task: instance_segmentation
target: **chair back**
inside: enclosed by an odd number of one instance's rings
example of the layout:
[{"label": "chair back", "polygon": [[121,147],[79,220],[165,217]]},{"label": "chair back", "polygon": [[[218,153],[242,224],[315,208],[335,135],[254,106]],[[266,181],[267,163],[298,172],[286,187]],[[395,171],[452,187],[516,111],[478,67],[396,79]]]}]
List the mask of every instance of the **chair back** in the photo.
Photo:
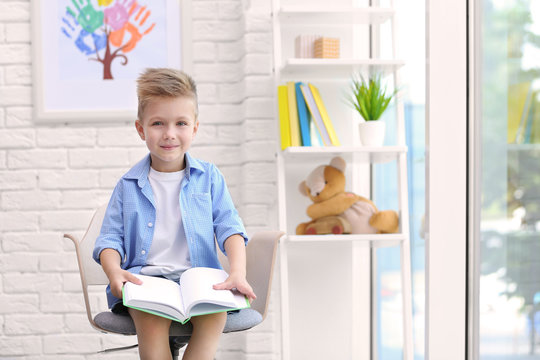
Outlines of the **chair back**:
[{"label": "chair back", "polygon": [[252,287],[257,297],[252,303],[251,307],[256,310],[262,315],[264,320],[266,316],[269,302],[274,268],[278,245],[280,238],[285,234],[280,231],[262,231],[254,234],[252,238],[248,243],[246,250],[247,272],[247,280]]},{"label": "chair back", "polygon": [[88,291],[88,285],[107,285],[109,281],[101,266],[94,261],[92,255],[94,247],[95,241],[100,232],[107,205],[104,205],[99,208],[95,212],[87,230],[81,241],[71,234],[64,234],[64,238],[70,239],[74,243],[75,247],[82,287],[86,310],[89,322],[96,329],[102,331],[106,331],[94,322]]},{"label": "chair back", "polygon": [[[269,301],[278,243],[284,233],[279,231],[262,231],[254,234],[248,243],[246,250],[246,261],[247,281],[252,287],[258,298],[252,302],[251,307],[260,313],[265,319]],[[218,257],[224,269],[229,272],[229,265],[226,256],[220,251],[218,251]]]},{"label": "chair back", "polygon": [[77,254],[83,277],[85,278],[87,285],[107,285],[109,281],[101,266],[93,259],[92,255],[96,239],[100,233],[102,224],[107,207],[106,204],[99,207],[96,211],[85,234],[79,244],[79,254]]}]

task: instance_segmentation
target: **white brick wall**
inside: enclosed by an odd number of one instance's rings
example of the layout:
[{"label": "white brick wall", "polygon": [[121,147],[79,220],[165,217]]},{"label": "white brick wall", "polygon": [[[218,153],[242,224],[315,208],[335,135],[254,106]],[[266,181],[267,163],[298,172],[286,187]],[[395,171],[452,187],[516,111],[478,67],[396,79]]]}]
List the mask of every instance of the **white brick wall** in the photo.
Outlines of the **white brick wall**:
[{"label": "white brick wall", "polygon": [[[136,350],[97,356],[96,351],[111,347],[130,345],[136,342],[136,338],[101,334],[91,328],[86,318],[77,267],[71,242],[62,238],[64,231],[81,237],[95,208],[107,200],[118,178],[147,152],[132,124],[102,125],[35,125],[32,115],[31,25],[29,0],[0,0],[0,359],[74,359],[136,359]],[[193,146],[193,154],[217,164],[225,175],[235,201],[250,233],[257,230],[277,227],[274,153],[273,86],[271,63],[272,38],[269,0],[193,0],[193,74],[199,86],[201,128]],[[247,332],[224,335],[216,358],[222,360],[279,359],[279,313],[275,308],[278,290],[274,292],[270,313],[265,323]],[[102,290],[91,292],[91,303],[102,310],[106,307]]]}]

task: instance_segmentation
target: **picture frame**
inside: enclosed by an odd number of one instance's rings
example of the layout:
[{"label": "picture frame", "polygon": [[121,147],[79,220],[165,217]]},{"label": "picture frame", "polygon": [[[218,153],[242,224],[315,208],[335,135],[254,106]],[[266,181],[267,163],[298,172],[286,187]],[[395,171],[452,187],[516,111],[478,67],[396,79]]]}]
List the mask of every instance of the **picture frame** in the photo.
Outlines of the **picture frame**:
[{"label": "picture frame", "polygon": [[31,7],[32,14],[33,90],[34,118],[36,123],[75,123],[126,122],[135,120],[137,112],[136,79],[146,67],[172,67],[190,73],[192,64],[191,19],[191,0],[32,0]]}]

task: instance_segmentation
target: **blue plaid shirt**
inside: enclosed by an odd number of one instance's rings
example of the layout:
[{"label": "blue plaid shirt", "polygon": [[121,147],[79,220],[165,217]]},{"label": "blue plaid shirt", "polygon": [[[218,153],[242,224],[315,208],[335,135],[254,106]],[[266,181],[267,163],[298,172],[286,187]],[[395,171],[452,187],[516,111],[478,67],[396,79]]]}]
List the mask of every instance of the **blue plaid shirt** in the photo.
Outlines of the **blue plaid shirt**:
[{"label": "blue plaid shirt", "polygon": [[[215,241],[225,254],[224,244],[226,239],[232,235],[239,234],[244,237],[247,244],[247,238],[243,224],[235,208],[221,172],[213,164],[195,159],[185,153],[186,169],[179,200],[185,234],[187,239],[192,267],[204,267],[221,268],[217,255]],[[123,260],[120,267],[133,273],[138,273],[145,264],[152,243],[156,213],[152,190],[148,177],[150,166],[150,155],[148,155],[125,174],[116,185],[107,208],[100,234],[96,240],[92,258],[100,264],[99,255],[105,248],[117,250]],[[119,301],[107,287],[107,298],[110,307]]]}]

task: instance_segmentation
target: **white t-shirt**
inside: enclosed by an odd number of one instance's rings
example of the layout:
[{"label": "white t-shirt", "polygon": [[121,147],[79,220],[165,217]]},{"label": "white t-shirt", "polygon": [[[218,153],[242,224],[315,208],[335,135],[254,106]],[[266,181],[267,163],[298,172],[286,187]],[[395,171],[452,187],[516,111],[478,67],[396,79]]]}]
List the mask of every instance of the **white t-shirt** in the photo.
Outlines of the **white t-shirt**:
[{"label": "white t-shirt", "polygon": [[177,281],[182,273],[186,270],[191,267],[189,251],[183,226],[179,202],[181,185],[184,178],[184,170],[176,172],[159,172],[151,168],[148,176],[153,192],[156,209],[156,218],[154,226],[154,235],[147,259],[147,263],[141,270],[141,274],[148,275],[159,275]]}]

